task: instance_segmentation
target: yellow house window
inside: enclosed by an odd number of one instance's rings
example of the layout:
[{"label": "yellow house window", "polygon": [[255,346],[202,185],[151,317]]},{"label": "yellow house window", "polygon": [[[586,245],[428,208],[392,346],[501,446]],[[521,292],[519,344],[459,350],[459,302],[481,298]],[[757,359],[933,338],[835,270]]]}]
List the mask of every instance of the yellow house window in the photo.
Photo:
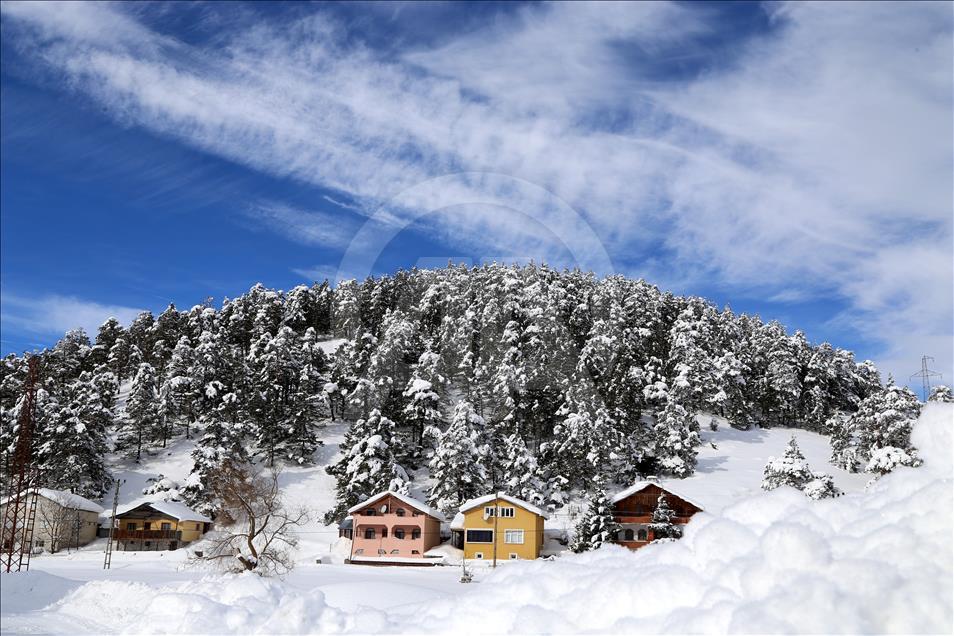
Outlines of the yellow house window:
[{"label": "yellow house window", "polygon": [[500,518],[513,518],[515,515],[515,509],[512,507],[500,507]]},{"label": "yellow house window", "polygon": [[493,530],[466,530],[465,539],[467,543],[493,543],[494,539],[494,534]]},{"label": "yellow house window", "polygon": [[519,558],[517,553],[510,553],[509,555],[509,559],[514,560],[518,559]]},{"label": "yellow house window", "polygon": [[520,529],[506,529],[505,532],[505,543],[510,544],[524,544],[524,530]]}]

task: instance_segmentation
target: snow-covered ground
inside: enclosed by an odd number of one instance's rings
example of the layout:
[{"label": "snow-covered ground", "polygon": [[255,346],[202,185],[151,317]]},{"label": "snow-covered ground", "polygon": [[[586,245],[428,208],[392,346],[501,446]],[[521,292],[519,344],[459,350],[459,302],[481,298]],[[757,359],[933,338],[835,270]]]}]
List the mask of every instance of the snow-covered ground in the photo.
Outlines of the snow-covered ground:
[{"label": "snow-covered ground", "polygon": [[[287,470],[282,479],[289,502],[311,506],[316,517],[302,532],[298,567],[283,580],[265,580],[253,575],[225,576],[188,568],[185,552],[115,553],[111,571],[102,571],[102,540],[78,552],[35,558],[29,574],[2,575],[2,633],[325,633],[438,632],[473,633],[532,632],[880,632],[952,633],[952,443],[954,405],[928,404],[915,428],[914,441],[926,462],[920,469],[902,468],[864,490],[869,475],[848,475],[829,466],[827,439],[808,432],[795,432],[812,469],[830,471],[846,496],[815,502],[794,490],[759,491],[761,471],[768,456],[780,454],[792,431],[783,429],[740,432],[724,426],[703,435],[716,446],[703,449],[696,477],[672,483],[672,487],[706,506],[706,512],[695,517],[682,541],[650,546],[635,553],[611,546],[585,555],[564,555],[553,561],[508,563],[494,571],[478,567],[474,583],[459,584],[459,568],[369,567],[314,563],[331,548],[337,534],[318,518],[332,502],[332,479],[317,467]],[[178,448],[127,471],[127,479],[153,471],[181,480],[189,469]],[[322,462],[333,458],[345,426],[338,424],[328,428]],[[556,515],[550,522],[555,529],[564,525],[567,518]],[[134,498],[131,487],[123,502]]]}]

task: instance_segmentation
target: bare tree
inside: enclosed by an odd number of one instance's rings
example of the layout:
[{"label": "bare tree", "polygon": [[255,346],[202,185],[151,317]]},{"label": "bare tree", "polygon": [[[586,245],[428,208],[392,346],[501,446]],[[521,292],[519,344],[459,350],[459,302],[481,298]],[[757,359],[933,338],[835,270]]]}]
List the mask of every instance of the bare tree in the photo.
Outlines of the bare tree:
[{"label": "bare tree", "polygon": [[59,551],[64,543],[69,547],[80,521],[79,510],[59,501],[51,499],[47,502],[39,502],[38,513],[40,524],[38,536],[49,541],[49,553],[55,553]]},{"label": "bare tree", "polygon": [[289,512],[285,508],[278,483],[278,471],[264,471],[248,465],[226,463],[209,479],[209,487],[215,501],[221,502],[215,514],[216,523],[223,526],[209,536],[202,556],[197,560],[215,562],[232,572],[253,571],[262,575],[282,574],[293,568],[293,562],[290,552],[298,543],[293,530],[308,520],[308,513],[303,507]]}]

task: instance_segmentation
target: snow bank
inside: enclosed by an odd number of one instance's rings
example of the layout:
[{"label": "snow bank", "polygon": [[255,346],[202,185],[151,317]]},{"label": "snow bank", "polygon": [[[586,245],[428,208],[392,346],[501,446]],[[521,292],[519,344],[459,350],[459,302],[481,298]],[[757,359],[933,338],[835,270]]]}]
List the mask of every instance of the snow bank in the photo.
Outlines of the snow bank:
[{"label": "snow bank", "polygon": [[954,408],[932,404],[919,421],[914,439],[926,463],[920,468],[902,468],[876,482],[868,491],[822,502],[810,500],[790,487],[755,496],[725,509],[721,515],[697,514],[682,541],[650,546],[634,554],[613,545],[589,554],[567,556],[554,562],[533,562],[501,569],[474,586],[474,593],[434,603],[418,612],[390,619],[388,631],[494,632],[671,632],[952,633],[952,529],[951,427]]},{"label": "snow bank", "polygon": [[[954,405],[931,404],[915,426],[914,440],[925,463],[920,468],[901,468],[873,483],[866,491],[817,502],[788,487],[747,498],[715,514],[701,513],[693,518],[682,541],[651,545],[635,553],[612,545],[588,554],[570,555],[551,561],[515,562],[491,572],[479,571],[476,583],[464,586],[445,579],[441,590],[428,589],[396,577],[383,578],[389,568],[376,568],[382,579],[367,578],[348,592],[355,604],[329,603],[323,592],[248,575],[208,577],[194,581],[156,586],[130,582],[96,581],[79,588],[41,615],[4,616],[4,631],[202,633],[640,633],[674,632],[681,633],[952,633],[953,615],[951,428]],[[365,609],[360,602],[381,595],[402,597],[388,609]]]},{"label": "snow bank", "polygon": [[71,591],[81,586],[81,582],[56,576],[40,571],[29,571],[20,573],[0,575],[0,596],[4,613],[26,612],[41,609],[54,603]]}]

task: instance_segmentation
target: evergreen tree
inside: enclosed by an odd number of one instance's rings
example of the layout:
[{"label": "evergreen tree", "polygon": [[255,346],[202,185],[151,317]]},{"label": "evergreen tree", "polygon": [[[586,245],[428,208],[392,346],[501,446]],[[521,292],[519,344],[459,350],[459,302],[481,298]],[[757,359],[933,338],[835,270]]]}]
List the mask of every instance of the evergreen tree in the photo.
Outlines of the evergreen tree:
[{"label": "evergreen tree", "polygon": [[328,468],[328,472],[336,477],[336,507],[326,515],[326,522],[330,523],[339,518],[351,507],[379,492],[389,490],[406,493],[409,479],[405,470],[396,462],[393,449],[394,423],[374,409],[367,418],[355,422],[345,442],[343,457],[334,465]]},{"label": "evergreen tree", "polygon": [[654,541],[666,539],[676,539],[681,538],[683,531],[681,525],[676,524],[672,521],[677,514],[669,506],[665,494],[661,494],[657,500],[657,505],[652,516],[652,522],[648,525]]},{"label": "evergreen tree", "polygon": [[763,490],[773,490],[781,486],[789,486],[801,490],[813,477],[804,456],[798,446],[796,439],[792,436],[786,448],[784,455],[780,458],[770,457],[764,469],[762,485]]},{"label": "evergreen tree", "polygon": [[[867,464],[877,454],[882,460],[892,455],[899,456],[897,453],[879,454],[882,449],[895,449],[913,458],[917,454],[910,441],[910,436],[913,426],[919,415],[921,406],[916,396],[910,389],[896,386],[892,381],[887,386],[874,393],[862,401],[857,412],[851,416],[851,426],[856,438],[859,460]],[[873,467],[878,466],[884,468],[888,464],[878,461]]]},{"label": "evergreen tree", "polygon": [[939,385],[932,388],[928,401],[931,402],[950,403],[954,402],[954,397],[950,388],[944,385]]},{"label": "evergreen tree", "polygon": [[215,501],[209,486],[211,481],[227,463],[242,464],[249,463],[246,440],[246,426],[235,418],[237,396],[233,393],[216,391],[219,387],[213,383],[211,387],[215,406],[210,412],[202,416],[204,433],[199,439],[191,455],[193,462],[193,468],[182,489],[182,494],[188,504],[201,512],[208,514],[217,509],[219,502]]},{"label": "evergreen tree", "polygon": [[701,442],[699,435],[699,425],[695,418],[680,404],[671,398],[656,418],[655,431],[655,457],[659,466],[664,472],[679,477],[685,477],[693,474],[696,466],[697,448]]},{"label": "evergreen tree", "polygon": [[529,450],[521,437],[515,433],[504,438],[502,470],[503,478],[501,485],[502,489],[518,498],[538,506],[543,506],[545,502],[546,485],[544,476],[536,458]]},{"label": "evergreen tree", "polygon": [[464,502],[479,495],[487,485],[487,473],[479,449],[479,428],[484,426],[484,421],[474,410],[472,405],[465,401],[457,402],[452,420],[446,431],[440,434],[436,449],[429,465],[430,473],[433,482],[428,499],[429,504],[446,512],[452,512]]},{"label": "evergreen tree", "polygon": [[611,503],[607,495],[602,477],[599,477],[596,482],[593,493],[588,502],[586,511],[579,520],[576,526],[573,540],[570,545],[571,550],[578,553],[599,548],[603,543],[610,543],[618,530],[618,526],[614,520]]},{"label": "evergreen tree", "polygon": [[143,448],[154,440],[156,430],[160,423],[159,396],[153,368],[149,363],[141,363],[133,380],[130,392],[126,402],[125,417],[121,425],[119,441],[121,448],[128,449],[134,449],[137,462],[141,460]]}]

